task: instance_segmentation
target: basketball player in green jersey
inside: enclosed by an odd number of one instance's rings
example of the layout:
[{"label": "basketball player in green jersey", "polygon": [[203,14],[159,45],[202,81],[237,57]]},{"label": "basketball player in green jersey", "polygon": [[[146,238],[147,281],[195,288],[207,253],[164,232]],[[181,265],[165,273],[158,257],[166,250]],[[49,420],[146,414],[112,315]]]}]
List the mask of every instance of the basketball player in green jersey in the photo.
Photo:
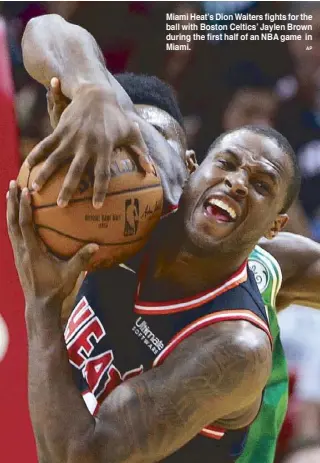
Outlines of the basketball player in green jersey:
[{"label": "basketball player in green jersey", "polygon": [[[285,362],[278,334],[278,328],[274,309],[276,290],[280,285],[279,282],[281,278],[278,266],[272,257],[268,257],[267,253],[260,248],[257,248],[251,257],[257,278],[265,303],[269,310],[269,314],[273,335],[275,341],[273,371],[269,381],[262,410],[261,417],[256,423],[250,433],[246,448],[245,455],[241,458],[241,462],[251,463],[262,462],[271,463],[273,460],[274,450],[277,436],[285,413],[286,405],[287,383],[287,375]],[[304,303],[311,305],[319,305],[319,298],[311,288],[309,293],[304,295]],[[286,305],[286,293],[283,297],[281,290],[279,297],[282,301],[282,305]],[[54,66],[51,69],[51,77],[58,75],[63,81],[63,76],[53,72]],[[273,245],[276,250],[275,255],[279,254],[277,247],[272,241],[270,247]],[[306,271],[307,267],[304,263],[300,270]],[[315,280],[317,276],[316,268],[314,266]],[[288,287],[286,283],[288,279],[286,277],[285,282],[284,289]],[[289,234],[286,234],[286,240],[291,239]],[[97,59],[97,56],[93,54],[92,60]],[[305,246],[310,246],[309,242],[304,242]],[[289,274],[287,265],[285,275]],[[287,290],[287,296],[291,292]],[[313,252],[313,263],[315,255]],[[55,37],[59,37],[58,33]]]},{"label": "basketball player in green jersey", "polygon": [[278,436],[287,410],[288,392],[288,377],[287,366],[280,338],[279,329],[276,312],[294,303],[320,309],[320,244],[305,237],[283,232],[271,241],[263,240],[250,255],[249,264],[255,275],[258,286],[268,313],[271,332],[274,339],[272,371],[266,387],[260,415],[249,430],[248,437],[244,452],[239,459],[239,463],[273,463]]},{"label": "basketball player in green jersey", "polygon": [[254,274],[268,314],[269,320],[269,324],[273,339],[273,348],[272,371],[266,386],[259,416],[250,428],[244,451],[237,461],[241,463],[273,463],[274,459],[277,441],[287,409],[288,397],[288,376],[286,360],[280,338],[279,328],[276,311],[276,298],[281,286],[282,278],[282,274],[281,269],[276,259],[269,253],[260,246],[256,246],[249,258],[249,266]]}]

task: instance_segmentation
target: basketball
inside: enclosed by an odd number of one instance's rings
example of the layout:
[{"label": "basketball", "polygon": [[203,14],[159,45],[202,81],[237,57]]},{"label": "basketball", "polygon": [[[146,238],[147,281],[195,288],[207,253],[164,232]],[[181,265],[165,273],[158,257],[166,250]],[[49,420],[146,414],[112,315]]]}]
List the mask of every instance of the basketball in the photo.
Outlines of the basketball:
[{"label": "basketball", "polygon": [[66,208],[59,208],[56,203],[62,185],[70,164],[65,165],[54,174],[40,192],[33,191],[31,186],[43,163],[40,163],[30,170],[24,162],[22,166],[17,181],[20,188],[27,187],[31,193],[34,225],[39,235],[48,250],[58,257],[64,259],[72,257],[80,248],[89,243],[96,243],[100,245],[99,251],[95,254],[90,262],[88,270],[104,266],[109,266],[123,262],[141,249],[146,242],[148,237],[160,218],[162,210],[163,194],[160,179],[156,172],[152,173],[145,173],[138,168],[133,156],[127,148],[121,148],[114,151],[111,166],[111,177],[105,201],[101,209],[94,209],[92,205],[93,187],[93,171],[88,172],[83,176],[76,192]]}]

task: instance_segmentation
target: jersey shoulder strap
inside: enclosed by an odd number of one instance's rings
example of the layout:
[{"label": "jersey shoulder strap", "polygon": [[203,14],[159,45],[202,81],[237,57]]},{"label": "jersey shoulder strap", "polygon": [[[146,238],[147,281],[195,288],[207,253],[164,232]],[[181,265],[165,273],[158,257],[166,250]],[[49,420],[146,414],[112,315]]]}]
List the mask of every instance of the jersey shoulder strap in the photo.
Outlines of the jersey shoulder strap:
[{"label": "jersey shoulder strap", "polygon": [[248,260],[249,267],[254,274],[259,290],[266,305],[275,307],[276,297],[282,282],[282,274],[281,269],[276,259],[269,253],[259,246],[257,244],[249,257],[249,262]]}]

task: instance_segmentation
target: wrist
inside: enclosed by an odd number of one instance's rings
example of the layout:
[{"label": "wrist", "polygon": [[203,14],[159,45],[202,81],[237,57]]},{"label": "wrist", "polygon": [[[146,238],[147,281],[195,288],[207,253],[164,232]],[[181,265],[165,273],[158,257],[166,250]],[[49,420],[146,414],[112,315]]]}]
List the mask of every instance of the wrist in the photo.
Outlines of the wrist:
[{"label": "wrist", "polygon": [[44,320],[50,323],[55,320],[60,320],[63,304],[63,300],[57,297],[51,296],[52,297],[37,299],[33,299],[29,301],[26,301],[25,312],[25,317],[27,322],[34,323],[40,323],[42,324]]},{"label": "wrist", "polygon": [[72,99],[79,98],[77,97],[84,98],[91,98],[94,100],[98,99],[99,101],[103,100],[110,103],[117,104],[117,100],[115,91],[108,82],[89,82],[83,81],[78,84],[75,88],[72,93]]}]

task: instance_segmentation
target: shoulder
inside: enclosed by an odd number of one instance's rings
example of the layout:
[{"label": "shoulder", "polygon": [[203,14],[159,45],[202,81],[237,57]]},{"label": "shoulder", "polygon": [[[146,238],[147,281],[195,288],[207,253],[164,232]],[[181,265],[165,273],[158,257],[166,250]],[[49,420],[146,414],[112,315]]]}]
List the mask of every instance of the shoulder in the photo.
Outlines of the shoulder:
[{"label": "shoulder", "polygon": [[[207,378],[208,393],[218,393],[220,397],[233,395],[232,401],[236,407],[236,400],[241,399],[243,407],[249,404],[262,392],[270,373],[272,352],[270,340],[265,332],[247,321],[228,321],[211,325],[198,331],[182,342],[172,355],[172,362],[177,362],[189,371],[192,376]],[[246,391],[246,398],[243,399],[243,391]]]}]

